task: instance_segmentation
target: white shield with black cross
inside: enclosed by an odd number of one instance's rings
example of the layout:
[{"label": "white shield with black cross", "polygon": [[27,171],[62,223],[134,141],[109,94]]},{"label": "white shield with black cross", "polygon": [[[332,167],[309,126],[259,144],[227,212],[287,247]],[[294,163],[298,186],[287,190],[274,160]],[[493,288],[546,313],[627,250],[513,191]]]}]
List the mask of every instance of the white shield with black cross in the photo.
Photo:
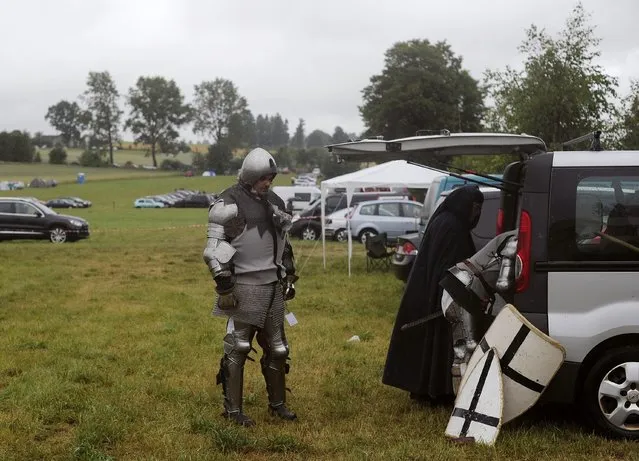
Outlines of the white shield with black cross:
[{"label": "white shield with black cross", "polygon": [[469,441],[489,445],[493,445],[499,433],[502,421],[503,401],[502,375],[497,354],[495,349],[489,349],[479,360],[468,374],[465,385],[459,389],[455,402],[454,408],[445,431],[446,436],[461,441]]},{"label": "white shield with black cross", "polygon": [[496,317],[471,357],[468,363],[467,371],[462,378],[460,388],[469,377],[468,373],[490,348],[495,348],[499,357],[503,377],[504,401],[503,423],[507,423],[528,410],[536,403],[564,361],[566,354],[564,347],[534,326],[512,305],[508,303]]}]

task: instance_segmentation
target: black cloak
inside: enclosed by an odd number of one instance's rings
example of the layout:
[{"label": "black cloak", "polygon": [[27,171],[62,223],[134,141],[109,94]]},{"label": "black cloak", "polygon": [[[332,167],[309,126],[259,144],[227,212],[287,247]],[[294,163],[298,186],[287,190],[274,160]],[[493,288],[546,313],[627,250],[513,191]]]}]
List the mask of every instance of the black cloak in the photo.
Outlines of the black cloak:
[{"label": "black cloak", "polygon": [[476,186],[465,186],[453,191],[433,214],[429,221],[408,279],[396,319],[389,346],[382,382],[387,385],[409,391],[412,397],[429,400],[450,399],[453,395],[451,369],[453,358],[451,325],[443,316],[402,331],[401,327],[407,323],[415,321],[441,310],[442,288],[438,285],[446,270],[463,260],[473,256],[476,252],[471,234],[478,221],[470,222],[473,203],[483,204],[484,197]]}]

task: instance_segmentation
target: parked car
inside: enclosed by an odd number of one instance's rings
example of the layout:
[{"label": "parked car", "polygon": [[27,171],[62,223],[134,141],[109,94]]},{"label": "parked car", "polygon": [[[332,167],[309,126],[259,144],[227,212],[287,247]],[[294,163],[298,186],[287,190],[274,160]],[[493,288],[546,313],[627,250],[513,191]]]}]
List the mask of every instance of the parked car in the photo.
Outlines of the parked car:
[{"label": "parked car", "polygon": [[[484,203],[482,207],[482,213],[479,221],[472,233],[473,240],[476,248],[480,249],[496,235],[498,211],[500,204],[501,191],[497,188],[485,187],[479,187],[484,196]],[[404,235],[398,237],[394,255],[391,261],[395,276],[400,280],[406,282],[414,261],[416,258],[423,236],[423,231]],[[452,191],[452,188],[442,192],[433,210],[433,213]]]},{"label": "parked car", "polygon": [[134,207],[137,208],[164,208],[164,204],[162,202],[155,200],[151,198],[139,198],[134,201]]},{"label": "parked car", "polygon": [[0,240],[25,239],[48,239],[53,243],[60,243],[88,238],[90,234],[88,221],[74,216],[61,215],[46,206],[32,200],[20,198],[1,197],[0,202]]},{"label": "parked car", "polygon": [[326,238],[342,242],[346,241],[348,239],[347,226],[347,218],[349,214],[353,209],[353,207],[347,207],[349,208],[342,209],[326,216],[324,229]]},{"label": "parked car", "polygon": [[[321,238],[322,229],[321,218],[321,198],[318,198],[298,215],[294,215],[292,226],[289,232],[291,236],[300,238],[304,240],[316,240]],[[370,200],[375,200],[382,197],[391,198],[408,199],[408,196],[395,192],[364,192],[360,193],[354,193],[351,199],[351,206],[363,201]],[[325,202],[325,216],[340,210],[347,208],[347,197],[345,193],[334,193],[326,195]]]},{"label": "parked car", "polygon": [[49,200],[44,204],[50,208],[79,208],[83,206],[71,200],[63,199],[53,199]]},{"label": "parked car", "polygon": [[79,204],[81,208],[82,207],[87,208],[92,206],[92,202],[88,200],[83,199],[79,197],[60,197],[61,199],[70,200],[74,202]]},{"label": "parked car", "polygon": [[189,208],[208,208],[214,200],[212,196],[205,194],[194,194],[186,196],[179,200],[175,202],[174,207]]},{"label": "parked car", "polygon": [[574,141],[592,140],[592,151],[547,151],[544,141],[533,136],[486,133],[476,134],[460,133],[438,136],[415,137],[389,142],[386,152],[372,152],[351,144],[351,153],[343,149],[337,154],[355,161],[382,161],[389,152],[394,159],[401,155],[423,163],[430,159],[454,154],[481,155],[500,152],[517,154],[520,159],[505,167],[503,178],[515,186],[501,193],[497,233],[515,230],[518,234],[516,269],[508,289],[503,294],[531,323],[562,345],[566,352],[565,361],[541,396],[541,401],[572,403],[583,411],[592,425],[610,436],[639,440],[639,299],[636,286],[639,273],[639,151],[605,151],[599,145],[598,132]]},{"label": "parked car", "polygon": [[409,232],[417,232],[419,216],[419,213],[423,205],[419,202],[408,200],[377,200],[361,202],[355,205],[347,218],[350,222],[351,234],[365,245],[367,239],[378,234],[386,233],[389,240],[393,239]]}]

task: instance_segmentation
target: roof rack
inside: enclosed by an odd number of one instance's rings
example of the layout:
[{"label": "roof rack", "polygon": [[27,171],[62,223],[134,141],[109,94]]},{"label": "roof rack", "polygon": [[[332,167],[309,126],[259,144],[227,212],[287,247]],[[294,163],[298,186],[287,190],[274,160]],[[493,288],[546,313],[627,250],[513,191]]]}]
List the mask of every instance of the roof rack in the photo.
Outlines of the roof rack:
[{"label": "roof rack", "polygon": [[450,131],[447,129],[435,130],[419,129],[421,130],[417,130],[415,136],[429,136],[433,135],[450,136]]},{"label": "roof rack", "polygon": [[576,144],[586,141],[591,141],[590,150],[595,151],[601,151],[603,150],[600,139],[601,134],[601,130],[597,130],[582,136],[562,143],[562,147],[570,146]]}]

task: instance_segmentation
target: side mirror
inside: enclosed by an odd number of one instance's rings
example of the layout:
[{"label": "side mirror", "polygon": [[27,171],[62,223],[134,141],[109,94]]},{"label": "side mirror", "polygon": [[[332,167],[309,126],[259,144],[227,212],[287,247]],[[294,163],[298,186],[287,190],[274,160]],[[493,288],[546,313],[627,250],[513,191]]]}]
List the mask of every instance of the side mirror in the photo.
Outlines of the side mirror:
[{"label": "side mirror", "polygon": [[44,213],[39,210],[36,210],[35,215],[36,217],[41,218],[44,216]]}]

